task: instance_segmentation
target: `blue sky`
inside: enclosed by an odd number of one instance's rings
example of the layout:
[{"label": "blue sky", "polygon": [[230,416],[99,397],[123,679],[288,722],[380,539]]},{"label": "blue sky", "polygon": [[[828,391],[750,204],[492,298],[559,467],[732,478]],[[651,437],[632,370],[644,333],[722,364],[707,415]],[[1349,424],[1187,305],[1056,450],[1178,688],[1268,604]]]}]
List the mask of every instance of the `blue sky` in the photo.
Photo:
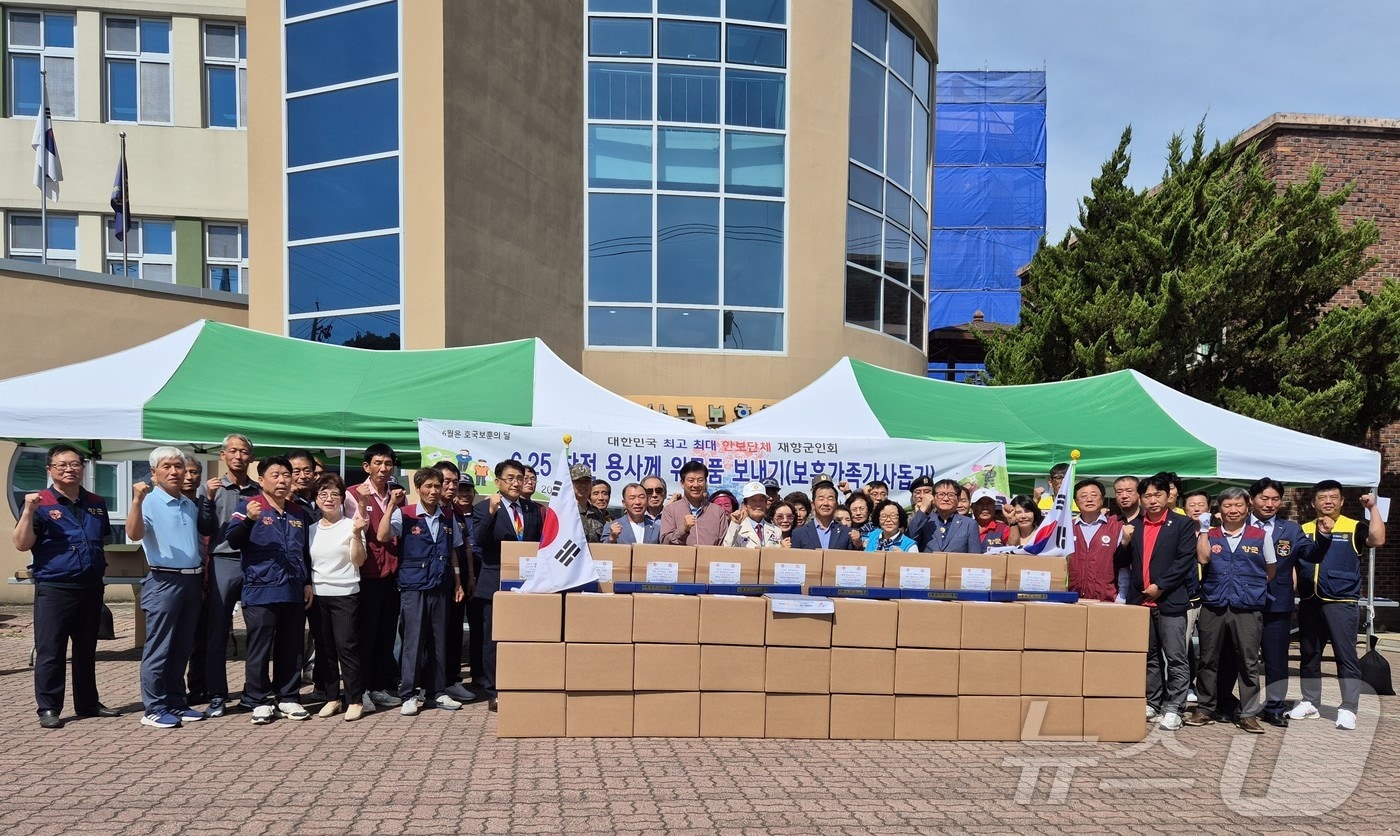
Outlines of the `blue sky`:
[{"label": "blue sky", "polygon": [[1047,233],[1054,243],[1077,217],[1077,203],[1117,142],[1124,125],[1133,125],[1133,185],[1146,188],[1157,182],[1164,167],[1166,142],[1174,132],[1190,133],[1204,115],[1208,140],[1231,137],[1278,111],[1400,118],[1400,0],[1073,0],[941,0],[938,37],[939,69],[1046,70],[1048,93]]}]

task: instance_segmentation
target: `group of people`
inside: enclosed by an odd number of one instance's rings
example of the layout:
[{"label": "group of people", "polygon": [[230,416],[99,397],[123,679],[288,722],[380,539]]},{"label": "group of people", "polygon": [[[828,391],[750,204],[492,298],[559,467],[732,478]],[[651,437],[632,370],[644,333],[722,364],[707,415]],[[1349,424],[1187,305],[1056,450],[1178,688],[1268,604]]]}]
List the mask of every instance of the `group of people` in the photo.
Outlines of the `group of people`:
[{"label": "group of people", "polygon": [[[363,454],[364,481],[352,488],[303,449],[263,458],[252,477],[253,444],[235,432],[221,446],[225,475],[204,480],[200,460],[172,446],[150,453],[151,479],[134,484],[125,535],[142,544],[150,570],[140,591],[148,632],[141,663],[142,725],[165,729],[245,710],[254,724],[310,719],[303,702],[322,705],[317,715],[352,720],[391,706],[410,716],[427,706],[450,710],[479,699],[496,708],[492,599],[500,584],[502,542],[540,540],[545,522],[533,468],[513,459],[494,466],[495,492],[479,499],[474,478],[447,460],[412,473],[415,503],[393,476],[400,462],[389,445],[373,444]],[[1214,505],[1204,492],[1186,493],[1173,473],[1115,479],[1111,512],[1107,487],[1094,478],[1073,485],[1075,549],[1067,558],[1069,586],[1083,598],[1150,608],[1146,714],[1167,730],[1228,720],[1249,732],[1319,715],[1321,650],[1331,642],[1343,690],[1336,726],[1354,729],[1360,688],[1356,650],[1361,554],[1384,543],[1384,526],[1376,513],[1367,524],[1342,515],[1342,486],[1325,480],[1311,490],[1316,519],[1303,525],[1279,517],[1285,488],[1272,478],[1219,492]],[[908,485],[912,511],[890,498],[890,486],[875,480],[858,489],[818,476],[808,491],[783,494],[776,481],[750,482],[739,493],[712,491],[706,464],[693,460],[680,467],[678,493],[657,473],[621,488],[621,514],[609,516],[612,487],[579,463],[569,473],[588,541],[777,548],[974,553],[1029,542],[1066,473],[1063,465],[1051,470],[1050,491],[1006,499],[993,491],[921,475]],[[85,462],[79,449],[61,443],[47,452],[50,488],[28,495],[13,535],[15,548],[32,552],[35,593],[35,690],[41,727],[62,727],[65,652],[72,643],[74,706],[78,716],[117,716],[97,696],[94,663],[109,524],[104,500],[82,487]],[[226,649],[236,603],[248,629],[244,687],[233,701],[227,678]],[[1288,647],[1296,595],[1303,699],[1286,706]],[[306,627],[313,642],[312,693],[301,696]],[[1191,633],[1199,634],[1199,655],[1189,652]]]}]

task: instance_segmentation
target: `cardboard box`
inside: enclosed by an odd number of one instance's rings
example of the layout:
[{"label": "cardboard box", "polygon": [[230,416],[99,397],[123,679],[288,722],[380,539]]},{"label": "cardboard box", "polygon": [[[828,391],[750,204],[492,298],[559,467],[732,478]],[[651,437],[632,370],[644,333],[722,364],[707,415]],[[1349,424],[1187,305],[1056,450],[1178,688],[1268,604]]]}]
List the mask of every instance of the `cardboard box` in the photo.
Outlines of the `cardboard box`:
[{"label": "cardboard box", "polygon": [[895,651],[895,666],[894,693],[900,695],[957,695],[959,685],[959,651],[946,649],[900,648]]},{"label": "cardboard box", "polygon": [[543,737],[563,737],[566,733],[566,698],[563,692],[511,692],[503,691],[498,694],[497,736],[501,738]]},{"label": "cardboard box", "polygon": [[823,552],[821,577],[823,586],[860,587],[877,587],[883,584],[885,556],[884,552],[867,552],[829,549]]},{"label": "cardboard box", "polygon": [[610,643],[628,644],[632,642],[634,596],[605,593],[569,593],[564,600],[564,641],[569,642]]},{"label": "cardboard box", "polygon": [[917,696],[895,696],[895,715],[894,738],[898,740],[958,740],[959,697]]},{"label": "cardboard box", "polygon": [[766,681],[766,648],[759,646],[700,645],[700,690],[722,692],[764,692]]},{"label": "cardboard box", "polygon": [[694,738],[699,736],[700,720],[700,694],[694,691],[684,692],[635,693],[633,701],[633,722],[632,737]]},{"label": "cardboard box", "polygon": [[708,644],[764,646],[769,601],[761,597],[714,595],[697,596],[699,603],[699,643]]},{"label": "cardboard box", "polygon": [[963,602],[900,600],[898,604],[898,620],[897,647],[956,649],[961,648],[962,614]]},{"label": "cardboard box", "polygon": [[626,581],[630,580],[632,546],[628,544],[602,543],[589,544],[590,554],[594,561],[599,577],[599,592],[612,592],[614,581]]},{"label": "cardboard box", "polygon": [[801,583],[804,594],[810,586],[819,585],[821,580],[823,559],[823,552],[814,550],[775,548],[762,548],[760,552],[760,584],[792,584]]},{"label": "cardboard box", "polygon": [[1150,609],[1142,606],[1093,602],[1082,604],[1087,610],[1085,650],[1093,651],[1134,652],[1146,653],[1148,645],[1148,633],[1150,618]]},{"label": "cardboard box", "polygon": [[697,596],[658,594],[634,594],[633,598],[633,616],[632,641],[640,643],[698,644],[700,603]]},{"label": "cardboard box", "polygon": [[[143,547],[139,544],[112,544],[104,547],[104,555],[107,565],[104,573],[105,577],[143,578],[149,571]],[[28,572],[24,577],[29,577]]]},{"label": "cardboard box", "polygon": [[1017,696],[958,696],[958,740],[1007,741],[1019,740],[1021,728],[1021,699]]},{"label": "cardboard box", "polygon": [[807,647],[830,648],[834,614],[802,613],[774,613],[767,599],[762,599],[767,610],[765,622],[765,642],[767,646]]},{"label": "cardboard box", "polygon": [[1145,718],[1143,697],[1139,696],[1132,698],[1088,698],[1083,699],[1084,707],[1083,734],[1086,741],[1110,742],[1135,742],[1143,740],[1147,734],[1147,722]]},{"label": "cardboard box", "polygon": [[582,643],[567,643],[565,650],[565,687],[567,691],[633,691],[634,659],[634,646],[630,644]]},{"label": "cardboard box", "polygon": [[945,582],[947,557],[945,553],[891,552],[886,553],[883,586],[887,588],[916,589],[942,589]]},{"label": "cardboard box", "polygon": [[765,713],[764,734],[765,738],[794,739],[825,739],[829,738],[830,696],[825,694],[768,694],[765,701]]},{"label": "cardboard box", "polygon": [[829,738],[835,740],[889,740],[894,738],[895,712],[895,698],[891,695],[875,695],[833,694],[830,699]]},{"label": "cardboard box", "polygon": [[562,638],[563,611],[564,597],[558,594],[529,594],[513,592],[498,592],[492,598],[492,639],[497,642],[559,642]]},{"label": "cardboard box", "polygon": [[965,602],[962,608],[961,649],[1010,650],[1022,650],[1025,638],[1025,605],[1017,602],[992,603],[988,602]]},{"label": "cardboard box", "polygon": [[1135,653],[1090,651],[1084,654],[1083,695],[1087,697],[1135,697],[1141,700],[1145,699],[1145,676],[1146,654]]},{"label": "cardboard box", "polygon": [[842,647],[833,647],[830,652],[830,689],[832,693],[890,695],[894,694],[895,664],[895,649],[885,649]]},{"label": "cardboard box", "polygon": [[700,694],[700,737],[762,738],[764,734],[767,695],[760,693],[705,692]]},{"label": "cardboard box", "polygon": [[498,647],[496,682],[497,688],[504,691],[563,691],[565,687],[566,646],[562,642],[538,643],[499,642]]},{"label": "cardboard box", "polygon": [[944,589],[983,589],[1000,590],[1006,588],[1006,575],[1007,555],[970,554],[947,553]]},{"label": "cardboard box", "polygon": [[514,580],[528,578],[533,575],[534,563],[539,547],[539,541],[516,541],[506,540],[501,542],[500,550],[501,569],[500,576],[502,580]]},{"label": "cardboard box", "polygon": [[1071,604],[1046,603],[1025,603],[1025,619],[1024,648],[1028,650],[1085,651],[1087,608]]},{"label": "cardboard box", "polygon": [[1082,739],[1084,724],[1084,700],[1080,697],[1023,696],[1021,708],[1021,741],[1050,740],[1075,741]]},{"label": "cardboard box", "polygon": [[897,601],[889,601],[838,598],[832,600],[835,608],[831,642],[832,646],[882,648],[895,648],[897,639],[899,607]]},{"label": "cardboard box", "polygon": [[980,650],[960,650],[958,695],[995,696],[1020,696],[1021,660],[1019,651]]},{"label": "cardboard box", "polygon": [[1036,591],[1063,591],[1067,589],[1068,580],[1067,559],[1061,556],[1007,555],[1006,589]]},{"label": "cardboard box", "polygon": [[702,546],[697,548],[696,571],[697,582],[709,584],[724,585],[757,584],[759,576],[759,549],[731,548],[716,546]]},{"label": "cardboard box", "polygon": [[766,648],[765,691],[770,694],[785,693],[810,694],[825,694],[830,692],[831,651],[827,649],[771,646]]},{"label": "cardboard box", "polygon": [[700,680],[700,645],[634,644],[633,649],[634,666],[633,691],[698,691]]},{"label": "cardboard box", "polygon": [[696,548],[692,546],[677,546],[653,544],[634,544],[631,551],[631,582],[677,583],[695,583]]},{"label": "cardboard box", "polygon": [[566,737],[632,737],[633,712],[633,695],[630,691],[625,693],[566,693]]},{"label": "cardboard box", "polygon": [[1021,654],[1022,663],[1020,691],[1022,695],[1079,697],[1083,693],[1084,669],[1084,653],[1059,651],[1028,651]]}]

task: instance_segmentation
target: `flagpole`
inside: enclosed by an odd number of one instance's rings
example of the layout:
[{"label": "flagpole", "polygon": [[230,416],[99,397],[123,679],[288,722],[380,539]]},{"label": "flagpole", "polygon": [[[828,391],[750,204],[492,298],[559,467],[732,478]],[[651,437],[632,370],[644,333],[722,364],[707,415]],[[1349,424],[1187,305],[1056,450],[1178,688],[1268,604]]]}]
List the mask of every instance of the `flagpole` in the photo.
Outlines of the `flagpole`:
[{"label": "flagpole", "polygon": [[[130,223],[129,212],[129,204],[125,149],[126,133],[122,130],[119,134],[120,142],[120,178],[122,194],[123,214],[121,221],[123,227],[122,244],[122,274],[124,278],[129,275],[128,256],[128,243]],[[114,229],[116,223],[114,217]]]},{"label": "flagpole", "polygon": [[[47,241],[48,237],[47,220],[47,139],[44,146],[45,161],[43,173],[40,180],[41,200],[41,264],[47,264]],[[41,68],[41,106],[37,117],[43,124],[44,137],[47,137],[48,123],[48,109],[46,85],[46,70]]]}]

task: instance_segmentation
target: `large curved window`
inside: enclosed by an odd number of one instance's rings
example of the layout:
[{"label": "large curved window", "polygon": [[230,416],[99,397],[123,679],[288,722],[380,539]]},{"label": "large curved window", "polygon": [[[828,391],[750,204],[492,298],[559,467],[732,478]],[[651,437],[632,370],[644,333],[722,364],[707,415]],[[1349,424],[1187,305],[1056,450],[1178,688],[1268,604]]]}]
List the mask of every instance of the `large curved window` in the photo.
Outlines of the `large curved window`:
[{"label": "large curved window", "polygon": [[787,0],[589,0],[587,7],[587,280],[586,345],[597,348],[670,348],[690,350],[780,351],[784,350],[787,126]]},{"label": "large curved window", "polygon": [[849,176],[848,187],[845,320],[847,324],[882,332],[924,350],[926,335],[929,198],[931,62],[909,31],[873,0],[854,0],[852,27]]}]

